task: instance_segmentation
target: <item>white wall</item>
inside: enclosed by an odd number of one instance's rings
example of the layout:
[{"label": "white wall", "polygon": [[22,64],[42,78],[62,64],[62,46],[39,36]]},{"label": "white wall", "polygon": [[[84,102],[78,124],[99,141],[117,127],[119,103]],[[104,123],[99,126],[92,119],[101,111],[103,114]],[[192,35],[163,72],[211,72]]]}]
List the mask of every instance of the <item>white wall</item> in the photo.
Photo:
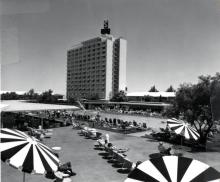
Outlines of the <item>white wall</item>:
[{"label": "white wall", "polygon": [[119,41],[120,43],[119,58],[119,91],[121,90],[125,90],[126,84],[126,67],[127,51],[127,41],[125,39],[121,39],[120,37]]},{"label": "white wall", "polygon": [[105,41],[107,42],[106,49],[106,84],[105,99],[108,100],[112,97],[112,64],[113,48],[113,41],[108,39]]}]

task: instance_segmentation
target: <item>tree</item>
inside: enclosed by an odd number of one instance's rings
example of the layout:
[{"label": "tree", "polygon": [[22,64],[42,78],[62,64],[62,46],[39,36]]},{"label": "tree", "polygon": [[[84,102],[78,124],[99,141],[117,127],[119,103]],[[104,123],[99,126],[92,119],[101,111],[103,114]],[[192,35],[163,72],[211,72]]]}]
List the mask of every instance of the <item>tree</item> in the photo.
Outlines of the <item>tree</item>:
[{"label": "tree", "polygon": [[33,88],[31,89],[27,92],[25,93],[23,97],[25,98],[23,99],[37,99],[38,95],[37,92],[36,94]]},{"label": "tree", "polygon": [[219,113],[220,105],[220,73],[215,73],[217,74],[213,77],[212,78],[213,81],[211,87],[211,106],[213,119],[217,121],[220,121],[220,111]]},{"label": "tree", "polygon": [[149,91],[150,92],[160,92],[156,89],[155,85],[151,87]]},{"label": "tree", "polygon": [[40,95],[38,96],[37,100],[38,102],[49,103],[53,103],[57,102],[58,98],[52,94],[53,92],[50,88],[49,90],[44,92]]},{"label": "tree", "polygon": [[170,87],[165,91],[168,92],[175,92],[175,90],[171,84]]},{"label": "tree", "polygon": [[152,102],[153,100],[153,98],[152,97],[148,95],[144,95],[143,100],[146,102]]},{"label": "tree", "polygon": [[1,95],[1,99],[4,100],[16,100],[21,98],[22,97],[17,94],[15,93],[17,92],[7,92],[2,94]]},{"label": "tree", "polygon": [[127,101],[126,93],[122,90],[118,92],[114,94],[114,95],[111,100],[111,101],[116,102],[123,102]]},{"label": "tree", "polygon": [[[170,114],[173,114],[173,116],[183,115],[185,120],[186,120],[192,124],[196,129],[200,135],[200,137],[199,142],[202,144],[206,144],[208,135],[212,130],[214,125],[214,119],[212,115],[211,101],[213,102],[217,100],[216,98],[216,94],[219,93],[219,86],[220,76],[219,78],[217,73],[215,77],[207,76],[200,76],[197,84],[183,84],[179,86],[181,87],[177,90],[176,95],[175,103]],[[213,101],[211,100],[214,99]]]}]

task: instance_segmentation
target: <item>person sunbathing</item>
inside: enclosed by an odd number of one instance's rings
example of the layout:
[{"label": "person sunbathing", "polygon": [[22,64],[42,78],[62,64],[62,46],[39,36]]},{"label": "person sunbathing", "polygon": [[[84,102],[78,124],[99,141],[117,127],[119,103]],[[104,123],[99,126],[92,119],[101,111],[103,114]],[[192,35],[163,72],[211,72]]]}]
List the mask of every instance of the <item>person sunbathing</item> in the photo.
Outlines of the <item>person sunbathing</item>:
[{"label": "person sunbathing", "polygon": [[105,140],[102,136],[101,138],[97,140],[99,147],[101,147],[105,145]]},{"label": "person sunbathing", "polygon": [[72,171],[71,163],[70,162],[66,162],[68,163],[63,164],[58,167],[58,171],[65,173],[63,174],[69,174],[67,175],[72,176],[76,175],[76,173]]},{"label": "person sunbathing", "polygon": [[108,143],[107,146],[109,149],[116,150],[118,148],[111,143]]},{"label": "person sunbathing", "polygon": [[107,146],[108,148],[113,150],[117,152],[118,153],[122,153],[125,157],[125,152],[126,152],[130,149],[128,148],[123,149],[119,148],[119,149],[114,145],[111,143],[110,142]]}]

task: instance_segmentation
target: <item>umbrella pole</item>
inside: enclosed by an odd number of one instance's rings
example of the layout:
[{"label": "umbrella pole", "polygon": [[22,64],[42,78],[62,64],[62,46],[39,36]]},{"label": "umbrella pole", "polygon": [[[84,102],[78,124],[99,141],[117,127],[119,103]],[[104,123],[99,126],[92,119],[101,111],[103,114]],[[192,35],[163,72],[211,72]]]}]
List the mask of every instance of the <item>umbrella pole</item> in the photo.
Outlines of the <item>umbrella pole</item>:
[{"label": "umbrella pole", "polygon": [[25,172],[23,172],[23,182],[25,182]]},{"label": "umbrella pole", "polygon": [[41,126],[43,130],[43,116],[41,119]]}]

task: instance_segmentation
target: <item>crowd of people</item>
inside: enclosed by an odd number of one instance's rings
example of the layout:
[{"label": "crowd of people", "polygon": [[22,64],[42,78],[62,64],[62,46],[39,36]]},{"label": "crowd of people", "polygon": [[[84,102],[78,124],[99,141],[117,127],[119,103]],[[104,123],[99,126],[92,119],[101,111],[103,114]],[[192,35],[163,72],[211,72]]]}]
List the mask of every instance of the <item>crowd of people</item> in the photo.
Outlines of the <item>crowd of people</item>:
[{"label": "crowd of people", "polygon": [[98,114],[95,116],[86,115],[82,114],[75,114],[72,118],[72,123],[74,123],[77,121],[85,121],[89,122],[92,126],[94,128],[104,128],[113,129],[119,131],[128,131],[132,132],[139,131],[143,131],[147,129],[147,124],[145,123],[137,123],[135,120],[131,121],[125,121],[121,119],[111,118],[109,118],[105,117],[104,119]]},{"label": "crowd of people", "polygon": [[116,108],[108,108],[110,107],[104,108],[96,107],[95,110],[102,112],[110,113],[119,114],[135,115],[137,115],[149,117],[156,117],[161,118],[162,116],[163,115],[159,112],[155,111],[148,110],[150,109],[145,110],[137,109],[139,110],[128,109],[120,108],[114,107]]}]

